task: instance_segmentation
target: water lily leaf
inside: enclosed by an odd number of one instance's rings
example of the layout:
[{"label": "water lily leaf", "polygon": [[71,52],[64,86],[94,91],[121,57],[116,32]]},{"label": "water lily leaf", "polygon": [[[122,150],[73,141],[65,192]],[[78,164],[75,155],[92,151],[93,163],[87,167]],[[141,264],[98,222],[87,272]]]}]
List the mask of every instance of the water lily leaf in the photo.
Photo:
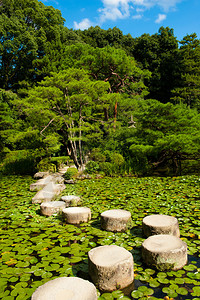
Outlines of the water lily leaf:
[{"label": "water lily leaf", "polygon": [[138,290],[134,290],[131,294],[131,296],[135,299],[139,299],[137,298],[143,297],[144,293],[143,292]]},{"label": "water lily leaf", "polygon": [[73,256],[70,260],[71,263],[76,263],[82,261],[82,257],[79,257]]},{"label": "water lily leaf", "polygon": [[149,281],[150,288],[151,287],[155,288],[161,285],[160,284],[156,279],[155,279],[153,279]]},{"label": "water lily leaf", "polygon": [[161,277],[157,279],[159,280],[158,281],[163,284],[168,284],[169,282],[170,281],[166,278]]},{"label": "water lily leaf", "polygon": [[181,288],[176,289],[176,292],[181,295],[187,295],[188,293],[187,289],[183,287],[179,287]]},{"label": "water lily leaf", "polygon": [[194,296],[200,297],[200,287],[196,286],[194,287],[193,288],[193,293],[192,291],[191,295]]},{"label": "water lily leaf", "polygon": [[164,294],[165,293],[169,296],[167,297],[174,298],[178,296],[178,295],[174,290],[168,287],[164,287],[162,290]]},{"label": "water lily leaf", "polygon": [[184,278],[175,278],[174,281],[176,284],[184,284],[185,280],[184,282]]},{"label": "water lily leaf", "polygon": [[198,266],[191,264],[187,265],[182,268],[187,271],[192,271],[198,268],[196,267]]},{"label": "water lily leaf", "polygon": [[115,291],[113,291],[112,294],[113,297],[117,299],[123,296],[124,296],[123,292],[119,290]]},{"label": "water lily leaf", "polygon": [[103,297],[104,300],[110,300],[114,299],[111,293],[104,293],[100,296]]}]

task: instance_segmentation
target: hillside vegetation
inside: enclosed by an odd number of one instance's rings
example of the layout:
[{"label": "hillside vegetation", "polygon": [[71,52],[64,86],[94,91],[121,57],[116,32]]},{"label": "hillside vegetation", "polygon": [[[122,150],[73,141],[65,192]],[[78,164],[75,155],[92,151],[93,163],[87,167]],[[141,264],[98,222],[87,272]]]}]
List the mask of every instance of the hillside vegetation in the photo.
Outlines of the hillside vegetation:
[{"label": "hillside vegetation", "polygon": [[122,174],[133,174],[140,175],[151,174],[178,175],[198,172],[200,164],[200,42],[195,33],[186,36],[179,42],[175,36],[173,29],[161,27],[154,35],[144,34],[134,39],[130,34],[125,35],[117,28],[104,30],[97,26],[83,31],[66,28],[60,11],[35,0],[3,0],[0,9],[0,33],[1,37],[0,54],[0,147],[1,171],[5,173],[20,174],[32,173],[38,170],[55,168],[55,157],[65,156],[65,160],[72,160],[79,170],[89,161],[87,169],[91,172],[100,172],[107,175]]}]

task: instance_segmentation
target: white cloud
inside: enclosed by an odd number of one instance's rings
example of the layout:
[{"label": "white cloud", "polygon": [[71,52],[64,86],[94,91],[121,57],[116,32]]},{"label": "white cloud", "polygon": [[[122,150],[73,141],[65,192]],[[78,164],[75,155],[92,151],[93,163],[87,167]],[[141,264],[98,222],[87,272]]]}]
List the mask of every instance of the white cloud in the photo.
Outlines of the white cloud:
[{"label": "white cloud", "polygon": [[82,30],[87,29],[93,25],[93,23],[87,18],[83,19],[80,23],[78,23],[74,21],[74,29],[78,29]]},{"label": "white cloud", "polygon": [[141,19],[143,16],[144,15],[139,14],[137,15],[132,16],[132,19],[137,20]]},{"label": "white cloud", "polygon": [[155,22],[160,23],[166,19],[166,13],[176,8],[176,5],[185,0],[101,0],[102,4],[102,7],[98,9],[99,15],[97,23],[93,23],[87,18],[83,19],[80,23],[74,22],[74,28],[83,30],[89,28],[90,26],[101,25],[109,20],[115,21],[119,19],[125,19],[131,17],[136,20],[141,19],[145,11],[150,9],[153,7],[159,7],[161,12]]},{"label": "white cloud", "polygon": [[100,23],[104,23],[107,20],[112,20],[114,21],[118,19],[122,19],[126,18],[130,16],[130,9],[129,2],[131,1],[125,0],[102,0],[104,7],[99,9],[98,11],[100,12]]},{"label": "white cloud", "polygon": [[[112,20],[114,21],[118,19],[122,19],[130,17],[131,11],[133,9],[135,9],[137,13],[139,13],[138,15],[133,16],[133,18],[139,18],[142,16],[138,11],[143,11],[151,8],[155,6],[156,6],[160,7],[161,11],[165,12],[165,13],[172,9],[174,9],[178,3],[179,3],[185,0],[101,0],[103,5],[103,7],[98,10],[100,14],[99,19],[100,19],[100,23],[103,23],[108,20]],[[160,20],[159,18],[158,21]]]},{"label": "white cloud", "polygon": [[157,19],[156,19],[155,23],[159,23],[158,24],[165,20],[166,19],[166,15],[164,14],[159,14]]}]

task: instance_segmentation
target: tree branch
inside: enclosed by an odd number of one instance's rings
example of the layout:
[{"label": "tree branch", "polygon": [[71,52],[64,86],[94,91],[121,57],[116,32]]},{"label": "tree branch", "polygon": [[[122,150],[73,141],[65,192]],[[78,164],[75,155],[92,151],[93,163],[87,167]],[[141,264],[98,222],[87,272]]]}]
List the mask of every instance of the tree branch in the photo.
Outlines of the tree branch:
[{"label": "tree branch", "polygon": [[44,136],[45,137],[43,134],[43,130],[44,132],[48,127],[54,120],[56,118],[52,118],[54,119],[51,119],[47,125],[40,131],[40,134]]}]

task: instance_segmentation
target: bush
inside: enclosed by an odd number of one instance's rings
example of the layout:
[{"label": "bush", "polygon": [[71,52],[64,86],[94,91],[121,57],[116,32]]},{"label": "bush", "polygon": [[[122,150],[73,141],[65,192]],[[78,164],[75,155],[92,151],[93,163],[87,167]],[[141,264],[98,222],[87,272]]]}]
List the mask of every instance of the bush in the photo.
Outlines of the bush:
[{"label": "bush", "polygon": [[85,172],[89,174],[91,174],[96,173],[99,169],[99,164],[95,161],[89,161],[86,165]]},{"label": "bush", "polygon": [[57,171],[65,165],[68,165],[71,160],[69,156],[61,156],[59,157],[52,157],[51,159],[51,163],[55,164],[56,168]]},{"label": "bush", "polygon": [[121,167],[124,163],[125,162],[124,158],[121,154],[117,153],[113,153],[112,155],[111,153],[111,163],[116,167],[114,168],[118,168]]},{"label": "bush", "polygon": [[92,150],[90,155],[90,159],[93,161],[100,162],[105,162],[106,158],[106,157],[102,152],[101,154],[101,150],[99,148],[95,148],[93,149]]},{"label": "bush", "polygon": [[45,158],[41,160],[37,165],[37,170],[41,172],[45,172],[48,171],[52,172],[56,172],[56,168],[55,164],[51,163],[51,160],[49,158]]},{"label": "bush", "polygon": [[103,171],[106,176],[112,176],[114,173],[114,165],[112,163],[108,162],[101,162],[99,168],[100,166],[100,171]]},{"label": "bush", "polygon": [[69,180],[76,176],[78,172],[78,170],[74,167],[70,167],[72,168],[68,168],[66,173],[64,174],[64,178],[67,180]]},{"label": "bush", "polygon": [[35,165],[35,160],[34,154],[26,150],[17,150],[19,151],[14,151],[7,153],[5,158],[1,166],[1,170],[3,173],[4,174],[16,174],[23,175],[30,174],[30,175],[34,174],[36,170]]}]

